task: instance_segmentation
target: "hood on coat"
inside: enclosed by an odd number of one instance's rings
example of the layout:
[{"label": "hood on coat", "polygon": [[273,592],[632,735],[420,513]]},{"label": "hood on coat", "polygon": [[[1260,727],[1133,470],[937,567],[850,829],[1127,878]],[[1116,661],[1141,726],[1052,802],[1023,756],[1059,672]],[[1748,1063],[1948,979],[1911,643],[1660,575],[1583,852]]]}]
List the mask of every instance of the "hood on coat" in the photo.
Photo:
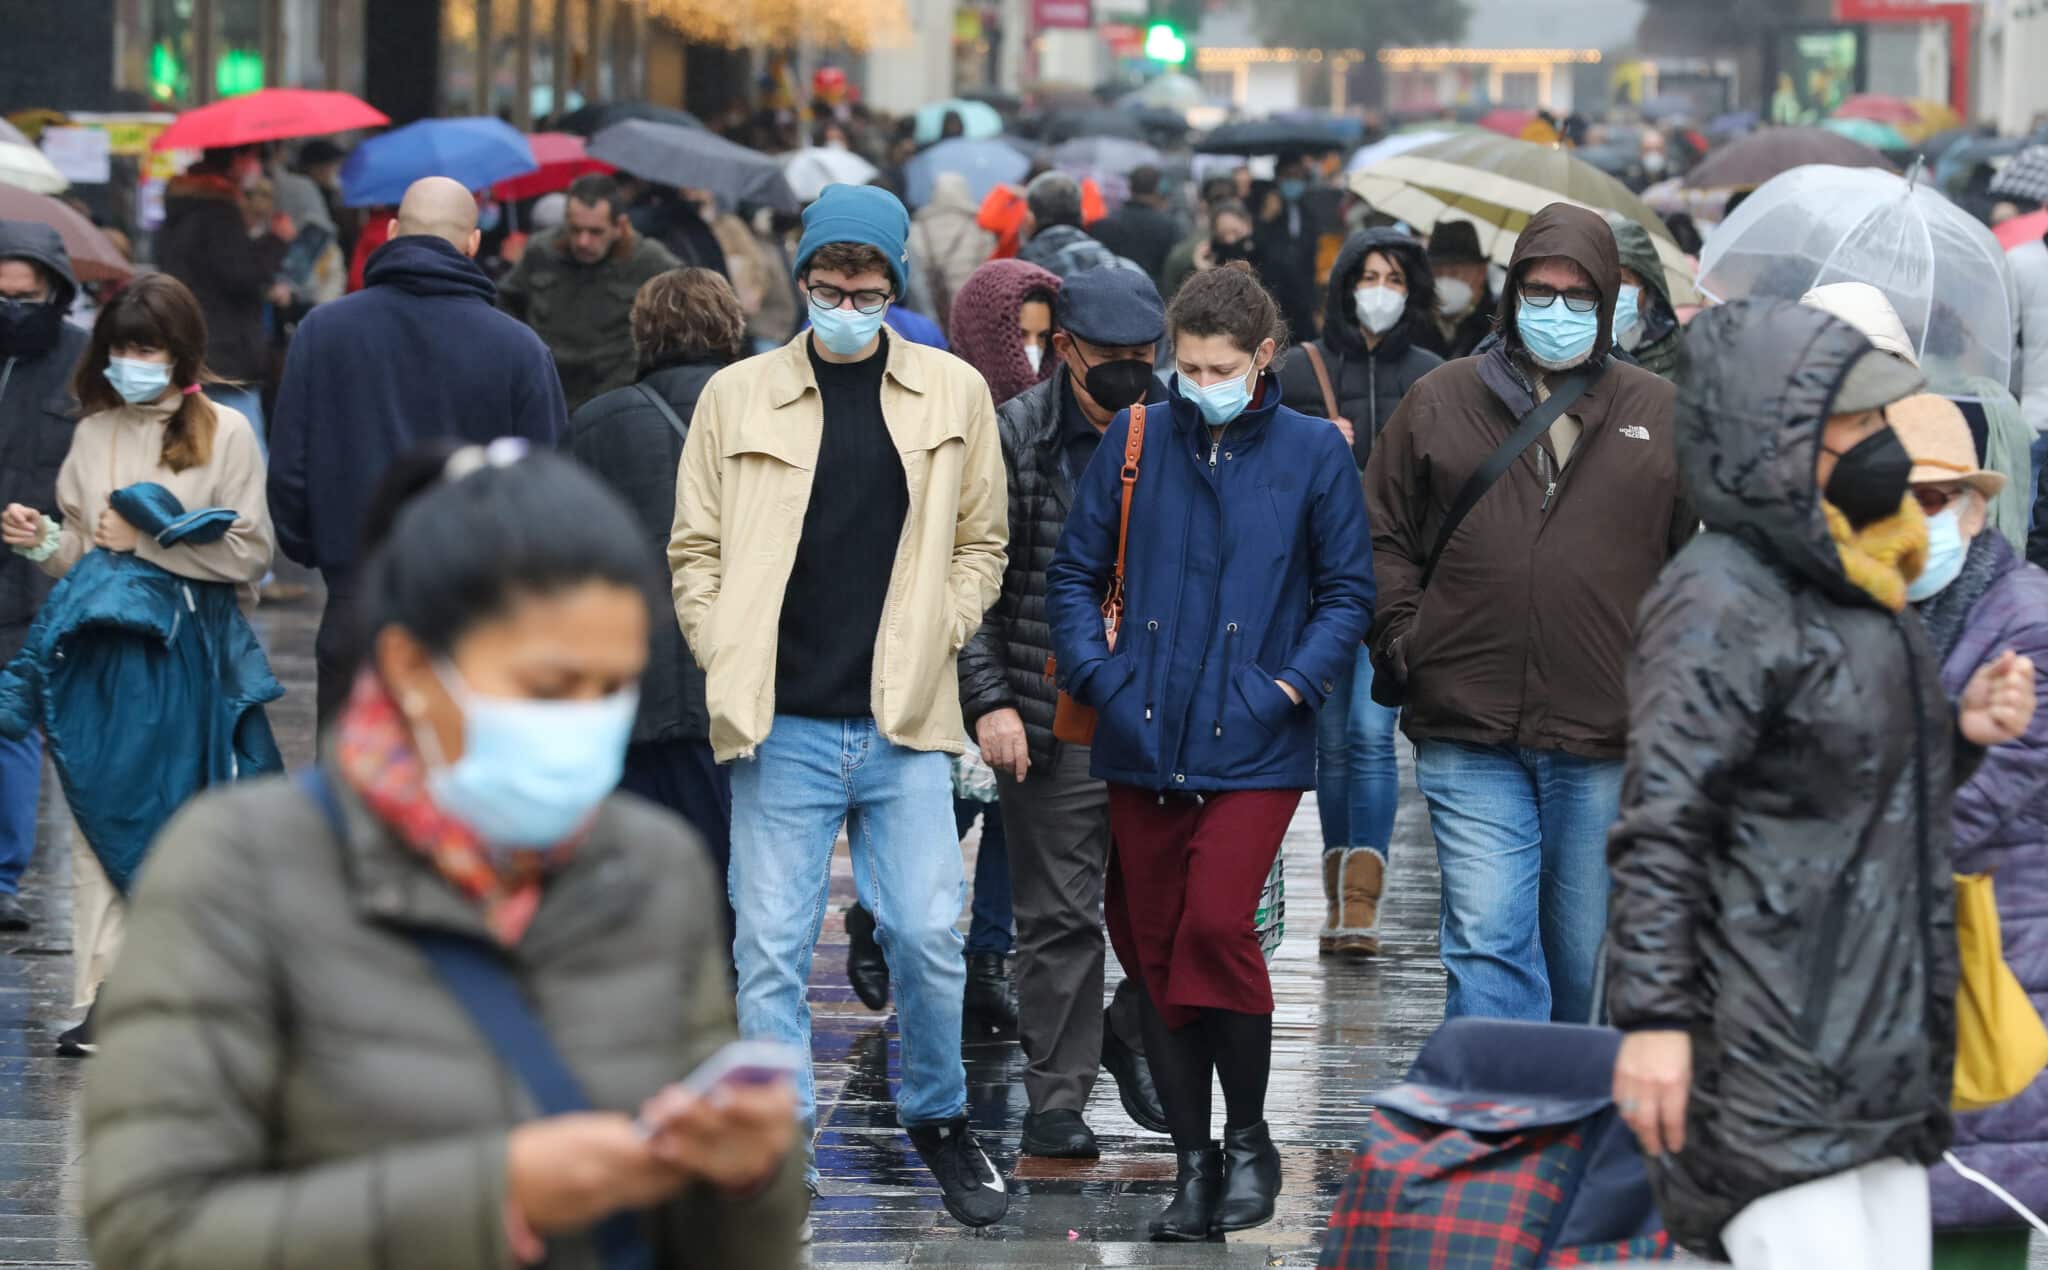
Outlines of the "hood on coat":
[{"label": "hood on coat", "polygon": [[493,304],[497,289],[481,268],[445,240],[431,235],[408,235],[387,241],[372,253],[365,269],[365,286],[389,285],[420,296],[468,296]]},{"label": "hood on coat", "polygon": [[1642,278],[1646,287],[1654,291],[1666,306],[1670,305],[1669,285],[1662,262],[1649,231],[1635,220],[1615,212],[1607,212],[1605,217],[1615,237],[1621,266],[1626,267]]},{"label": "hood on coat", "polygon": [[1612,348],[1613,314],[1618,293],[1620,260],[1615,236],[1602,214],[1566,203],[1552,203],[1530,219],[1516,241],[1509,267],[1509,282],[1501,290],[1498,329],[1512,353],[1523,354],[1516,319],[1519,282],[1527,265],[1538,258],[1561,257],[1572,260],[1588,273],[1601,296],[1598,312],[1598,334],[1587,364],[1596,366]]},{"label": "hood on coat", "polygon": [[944,214],[963,214],[974,216],[978,214],[979,206],[974,200],[965,175],[957,172],[942,172],[935,177],[930,198],[914,219],[922,220]]},{"label": "hood on coat", "polygon": [[982,265],[959,287],[950,309],[950,350],[979,371],[988,383],[993,400],[998,405],[1051,376],[1059,363],[1049,347],[1034,373],[1024,351],[1019,315],[1023,303],[1037,295],[1051,303],[1061,289],[1061,280],[1050,271],[1020,260],[1003,258]]},{"label": "hood on coat", "polygon": [[65,311],[69,309],[79,290],[79,286],[60,235],[54,228],[39,222],[0,220],[0,259],[26,260],[39,266],[54,279],[53,297]]},{"label": "hood on coat", "polygon": [[1842,385],[1853,366],[1864,357],[1884,356],[1853,326],[1818,310],[1779,300],[1747,299],[1706,310],[1688,326],[1677,383],[1676,448],[1682,477],[1706,528],[1738,538],[1767,560],[1815,585],[1839,603],[1866,606],[1875,602],[1848,578],[1827,523],[1816,471],[1822,432]]},{"label": "hood on coat", "polygon": [[[1365,356],[1367,347],[1353,297],[1367,256],[1377,251],[1394,259],[1407,279],[1408,301],[1400,323],[1388,333],[1389,337],[1400,337],[1399,343],[1413,343],[1426,336],[1438,305],[1434,281],[1423,246],[1408,235],[1388,227],[1357,231],[1345,241],[1330,272],[1326,298],[1323,338],[1340,346],[1348,355]],[[1383,340],[1382,351],[1392,351]]]}]

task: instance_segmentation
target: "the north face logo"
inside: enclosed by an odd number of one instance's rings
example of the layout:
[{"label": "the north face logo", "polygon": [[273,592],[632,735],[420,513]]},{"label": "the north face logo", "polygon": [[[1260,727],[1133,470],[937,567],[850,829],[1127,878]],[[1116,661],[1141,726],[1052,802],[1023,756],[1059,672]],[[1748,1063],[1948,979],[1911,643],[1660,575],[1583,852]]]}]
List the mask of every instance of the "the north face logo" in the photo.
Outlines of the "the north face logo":
[{"label": "the north face logo", "polygon": [[1630,425],[1619,428],[1621,435],[1636,440],[1647,441],[1652,438],[1647,428],[1637,425]]}]

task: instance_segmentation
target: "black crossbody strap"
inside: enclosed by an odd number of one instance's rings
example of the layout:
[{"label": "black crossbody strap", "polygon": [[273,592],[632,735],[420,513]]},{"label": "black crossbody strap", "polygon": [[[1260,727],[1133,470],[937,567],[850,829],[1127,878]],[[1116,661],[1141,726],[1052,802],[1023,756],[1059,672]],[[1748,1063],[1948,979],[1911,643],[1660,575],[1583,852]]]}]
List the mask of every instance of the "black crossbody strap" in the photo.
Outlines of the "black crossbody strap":
[{"label": "black crossbody strap", "polygon": [[1513,431],[1464,484],[1446,515],[1422,572],[1419,589],[1425,591],[1438,564],[1461,522],[1490,488],[1546,430],[1579,399],[1591,384],[1593,378],[1584,373],[1574,373],[1555,384],[1549,396],[1521,418]]},{"label": "black crossbody strap", "polygon": [[643,383],[635,385],[636,389],[653,407],[657,409],[680,437],[687,441],[687,426],[667,400]]}]

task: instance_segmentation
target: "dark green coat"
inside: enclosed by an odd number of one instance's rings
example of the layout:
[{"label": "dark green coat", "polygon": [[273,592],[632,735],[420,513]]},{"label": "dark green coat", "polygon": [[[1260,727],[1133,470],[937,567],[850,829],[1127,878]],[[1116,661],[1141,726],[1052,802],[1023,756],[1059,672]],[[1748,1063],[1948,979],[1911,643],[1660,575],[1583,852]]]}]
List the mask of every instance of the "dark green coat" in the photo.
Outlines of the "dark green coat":
[{"label": "dark green coat", "polygon": [[1675,376],[1684,329],[1676,319],[1663,264],[1647,229],[1633,220],[1611,211],[1605,216],[1615,233],[1621,264],[1643,278],[1647,288],[1639,303],[1645,327],[1645,340],[1628,354],[1637,365],[1668,380]]},{"label": "dark green coat", "polygon": [[581,265],[569,254],[563,228],[555,228],[533,238],[516,269],[498,285],[498,305],[531,326],[552,351],[570,412],[596,396],[635,382],[638,363],[630,326],[630,312],[641,285],[680,264],[662,244],[628,231],[605,259],[594,265]]}]

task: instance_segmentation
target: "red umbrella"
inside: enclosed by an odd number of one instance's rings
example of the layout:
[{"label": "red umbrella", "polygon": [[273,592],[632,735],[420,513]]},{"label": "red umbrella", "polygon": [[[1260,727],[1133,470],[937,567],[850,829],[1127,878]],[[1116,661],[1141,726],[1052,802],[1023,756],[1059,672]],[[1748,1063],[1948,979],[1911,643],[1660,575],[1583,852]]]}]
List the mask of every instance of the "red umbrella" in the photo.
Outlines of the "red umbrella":
[{"label": "red umbrella", "polygon": [[1844,100],[1832,116],[1838,118],[1861,118],[1892,125],[1915,125],[1923,122],[1921,111],[1903,99],[1889,95],[1867,93],[1854,95]]},{"label": "red umbrella", "polygon": [[49,225],[59,232],[75,273],[82,281],[95,282],[127,279],[134,269],[117,247],[86,218],[59,200],[10,185],[0,184],[0,220],[30,221]]},{"label": "red umbrella", "polygon": [[1520,140],[1524,129],[1538,118],[1535,110],[1507,108],[1492,109],[1478,121],[1478,127]]},{"label": "red umbrella", "polygon": [[264,89],[188,111],[156,137],[152,144],[153,150],[225,148],[289,138],[319,136],[388,124],[389,117],[349,93],[294,89]]},{"label": "red umbrella", "polygon": [[534,159],[540,166],[534,171],[499,182],[491,188],[493,196],[501,201],[510,202],[524,200],[567,189],[578,177],[591,173],[609,174],[617,171],[612,165],[590,158],[586,153],[585,138],[570,133],[535,133],[528,138]]},{"label": "red umbrella", "polygon": [[2048,208],[2007,220],[1994,227],[1994,233],[2001,245],[2008,251],[2030,241],[2041,241],[2048,233]]}]

